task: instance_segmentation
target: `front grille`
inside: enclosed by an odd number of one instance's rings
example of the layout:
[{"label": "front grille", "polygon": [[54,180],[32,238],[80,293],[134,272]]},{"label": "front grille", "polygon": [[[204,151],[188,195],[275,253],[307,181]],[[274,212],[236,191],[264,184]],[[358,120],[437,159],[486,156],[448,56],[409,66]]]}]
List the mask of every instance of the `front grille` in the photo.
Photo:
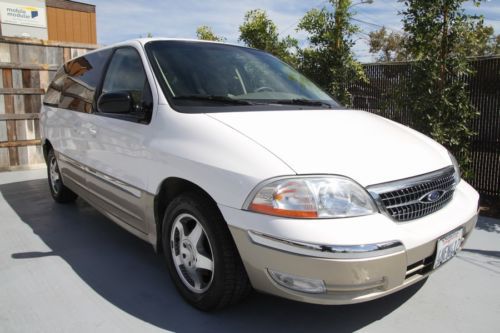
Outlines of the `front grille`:
[{"label": "front grille", "polygon": [[[450,167],[425,175],[393,182],[371,186],[368,189],[375,198],[381,209],[398,222],[402,222],[420,218],[435,212],[442,208],[452,199],[454,191],[454,167]],[[429,199],[428,195],[436,191],[440,194],[436,200]]]}]

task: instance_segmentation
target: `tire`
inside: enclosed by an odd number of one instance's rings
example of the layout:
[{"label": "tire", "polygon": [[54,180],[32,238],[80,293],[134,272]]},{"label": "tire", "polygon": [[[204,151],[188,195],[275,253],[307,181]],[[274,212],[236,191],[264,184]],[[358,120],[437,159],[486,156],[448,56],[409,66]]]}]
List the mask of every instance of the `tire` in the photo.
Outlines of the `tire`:
[{"label": "tire", "polygon": [[189,304],[203,311],[209,311],[222,308],[237,303],[247,296],[252,290],[246,272],[226,223],[215,204],[203,194],[195,192],[189,192],[174,199],[167,207],[162,226],[162,244],[170,275],[178,291]]},{"label": "tire", "polygon": [[47,165],[48,181],[51,195],[54,200],[59,203],[67,203],[75,201],[77,197],[77,195],[63,184],[62,178],[60,172],[53,148],[48,152],[47,159]]}]

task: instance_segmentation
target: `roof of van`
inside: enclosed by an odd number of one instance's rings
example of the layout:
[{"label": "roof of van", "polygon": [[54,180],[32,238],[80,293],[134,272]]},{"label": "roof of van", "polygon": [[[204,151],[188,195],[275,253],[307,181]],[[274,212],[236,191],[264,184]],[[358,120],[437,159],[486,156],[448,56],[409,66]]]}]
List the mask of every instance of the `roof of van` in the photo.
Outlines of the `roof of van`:
[{"label": "roof of van", "polygon": [[184,41],[195,42],[210,43],[225,44],[237,46],[242,46],[240,45],[239,45],[223,42],[214,41],[206,40],[183,38],[176,38],[156,37],[153,37],[149,38],[140,38],[136,39],[128,40],[128,42],[133,41],[137,41],[144,45],[148,42],[153,41]]},{"label": "roof of van", "polygon": [[[184,38],[177,38],[155,37],[150,38],[137,38],[123,41],[107,45],[104,45],[94,50],[90,51],[86,53],[92,53],[119,46],[129,45],[135,42],[140,43],[143,47],[147,43],[153,41],[185,41],[189,42],[210,43],[225,45],[228,45],[246,48],[251,48],[249,47],[235,44],[231,43],[204,40]],[[78,56],[71,59],[65,62],[69,62],[78,57]]]}]

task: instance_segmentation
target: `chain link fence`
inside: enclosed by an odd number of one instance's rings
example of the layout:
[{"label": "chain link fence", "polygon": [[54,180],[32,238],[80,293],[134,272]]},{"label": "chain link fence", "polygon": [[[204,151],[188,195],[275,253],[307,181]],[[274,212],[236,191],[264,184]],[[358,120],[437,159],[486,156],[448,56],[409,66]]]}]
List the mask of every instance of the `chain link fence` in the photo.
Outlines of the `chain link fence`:
[{"label": "chain link fence", "polygon": [[[481,115],[473,121],[472,126],[477,135],[472,138],[471,146],[472,152],[474,177],[470,182],[482,195],[500,197],[500,56],[470,59],[471,64],[476,73],[472,76],[465,79],[469,87],[470,101]],[[369,111],[411,127],[411,119],[410,115],[412,102],[405,97],[404,82],[410,78],[409,63],[396,62],[392,63],[376,63],[363,65],[369,79],[369,84],[358,83],[352,85],[348,88],[353,96],[353,108]],[[404,107],[397,107],[395,100],[403,101]]]}]

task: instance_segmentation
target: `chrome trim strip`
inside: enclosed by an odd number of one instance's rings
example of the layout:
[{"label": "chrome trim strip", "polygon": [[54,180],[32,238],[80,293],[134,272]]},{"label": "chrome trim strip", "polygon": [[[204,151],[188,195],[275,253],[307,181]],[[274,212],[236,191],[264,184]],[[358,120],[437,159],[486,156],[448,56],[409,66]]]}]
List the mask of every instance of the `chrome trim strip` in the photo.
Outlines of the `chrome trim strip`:
[{"label": "chrome trim strip", "polygon": [[442,176],[450,172],[453,173],[455,172],[453,166],[449,166],[444,168],[431,172],[417,176],[402,179],[388,182],[371,185],[366,187],[370,193],[374,192],[383,193],[398,190],[409,187],[414,186],[431,181],[436,178],[440,178]]},{"label": "chrome trim strip", "polygon": [[140,198],[142,197],[142,193],[143,191],[125,183],[117,179],[100,172],[92,168],[82,164],[60,153],[59,152],[58,157],[60,160],[70,164],[77,168],[81,169],[81,170],[98,178],[111,185],[119,188],[129,193],[135,197]]},{"label": "chrome trim strip", "polygon": [[61,161],[65,162],[81,170],[86,171],[86,167],[75,160],[70,158],[65,155],[61,153],[57,153],[57,159]]},{"label": "chrome trim strip", "polygon": [[[101,200],[114,208],[119,210],[127,215],[132,218],[140,221],[142,218],[124,207],[119,206],[118,204],[111,200],[107,198],[98,192],[90,188],[86,187],[84,189],[95,197]],[[129,223],[125,222],[126,223],[130,225]],[[116,214],[111,214],[114,215]]]},{"label": "chrome trim strip", "polygon": [[312,257],[334,259],[359,259],[377,257],[397,253],[405,250],[404,246],[401,242],[396,240],[379,243],[358,245],[329,245],[315,244],[285,239],[249,230],[248,233],[250,240],[255,244],[282,251],[299,255]]},{"label": "chrome trim strip", "polygon": [[129,193],[138,198],[141,198],[142,194],[142,191],[114,178],[109,176],[89,167],[87,167],[87,172],[92,175],[93,175],[98,178],[109,184],[119,188]]},{"label": "chrome trim strip", "polygon": [[418,271],[426,267],[426,265],[422,264],[419,265],[407,271],[405,275],[406,276]]},{"label": "chrome trim strip", "polygon": [[360,292],[364,292],[375,289],[384,287],[387,283],[385,279],[383,277],[381,280],[375,281],[368,283],[363,284],[341,285],[326,285],[327,292],[332,293],[345,293]]}]

